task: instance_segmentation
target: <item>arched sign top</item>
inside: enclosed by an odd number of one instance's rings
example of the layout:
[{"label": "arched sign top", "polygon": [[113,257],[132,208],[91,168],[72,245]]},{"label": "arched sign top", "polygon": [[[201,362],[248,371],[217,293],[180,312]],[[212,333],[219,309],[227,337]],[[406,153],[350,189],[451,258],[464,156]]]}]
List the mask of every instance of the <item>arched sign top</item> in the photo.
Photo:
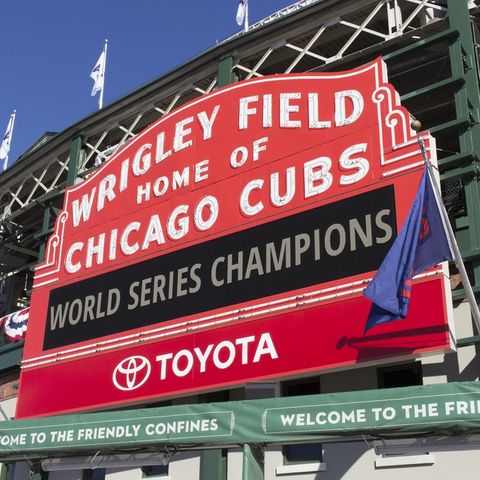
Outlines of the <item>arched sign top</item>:
[{"label": "arched sign top", "polygon": [[[268,218],[284,216],[313,202],[324,202],[380,180],[382,171],[394,158],[393,148],[412,140],[407,113],[398,103],[398,96],[386,79],[385,66],[380,58],[365,66],[342,73],[278,75],[237,83],[195,100],[166,115],[140,133],[86,180],[67,190],[64,207],[48,246],[47,261],[37,269],[36,286],[60,282],[69,282],[152,256],[169,252],[200,241],[264,222]],[[292,199],[283,184],[294,177],[300,183]],[[271,189],[265,183],[274,185],[268,204],[257,195],[257,191]],[[295,165],[298,156],[310,159],[299,166]]]}]

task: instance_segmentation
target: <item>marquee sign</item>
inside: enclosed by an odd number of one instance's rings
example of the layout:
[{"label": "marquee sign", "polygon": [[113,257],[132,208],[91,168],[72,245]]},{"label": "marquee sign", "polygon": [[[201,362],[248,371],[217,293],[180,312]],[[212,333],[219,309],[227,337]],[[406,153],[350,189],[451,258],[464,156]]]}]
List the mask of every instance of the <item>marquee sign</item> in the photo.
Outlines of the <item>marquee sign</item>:
[{"label": "marquee sign", "polygon": [[[141,132],[86,180],[66,191],[64,205],[48,243],[46,261],[37,267],[30,309],[31,315],[22,368],[17,417],[36,416],[146,401],[267,378],[280,377],[451,348],[448,323],[448,293],[441,265],[416,280],[409,318],[362,334],[370,303],[360,294],[392,244],[413,199],[422,171],[422,158],[405,109],[399,105],[398,96],[386,79],[384,63],[379,59],[357,69],[342,73],[280,75],[232,84],[182,106]],[[430,155],[434,156],[433,139],[424,136]]]}]

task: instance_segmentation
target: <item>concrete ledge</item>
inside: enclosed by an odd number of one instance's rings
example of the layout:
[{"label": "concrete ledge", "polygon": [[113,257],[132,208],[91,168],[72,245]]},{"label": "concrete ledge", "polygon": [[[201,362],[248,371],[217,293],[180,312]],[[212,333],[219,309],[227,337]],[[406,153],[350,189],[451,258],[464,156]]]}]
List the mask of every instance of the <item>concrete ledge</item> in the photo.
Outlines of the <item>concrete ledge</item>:
[{"label": "concrete ledge", "polygon": [[375,460],[375,468],[384,468],[400,466],[410,466],[429,465],[433,465],[435,462],[434,454],[427,453],[422,455],[396,455],[381,457],[377,457]]},{"label": "concrete ledge", "polygon": [[287,475],[303,473],[313,473],[327,470],[327,465],[323,462],[314,462],[316,463],[298,464],[284,465],[276,467],[276,475],[278,476],[283,475]]}]

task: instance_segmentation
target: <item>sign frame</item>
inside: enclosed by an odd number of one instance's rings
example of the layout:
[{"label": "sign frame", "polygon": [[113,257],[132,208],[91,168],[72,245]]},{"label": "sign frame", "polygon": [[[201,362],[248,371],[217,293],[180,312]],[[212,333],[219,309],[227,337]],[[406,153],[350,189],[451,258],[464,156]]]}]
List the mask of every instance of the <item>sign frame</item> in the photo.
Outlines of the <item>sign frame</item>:
[{"label": "sign frame", "polygon": [[[415,279],[410,316],[364,335],[362,331],[368,312],[368,303],[361,295],[407,214],[422,172],[423,159],[406,109],[400,105],[398,94],[387,81],[386,66],[380,58],[350,71],[322,74],[285,74],[232,84],[180,107],[141,132],[84,181],[66,190],[64,205],[47,246],[46,260],[36,268],[29,329],[24,352],[17,417],[25,417],[91,409],[170,397],[268,378],[279,378],[452,350],[450,293],[444,264]],[[129,375],[138,374],[142,349],[150,352],[148,362],[163,381],[168,363],[157,360],[166,354],[183,385],[148,386],[146,381],[125,393],[115,382],[114,375],[127,359]],[[312,353],[314,359],[289,368],[276,366],[299,357],[280,346],[281,328],[301,343],[314,333],[325,337],[330,357]],[[375,249],[382,254],[372,262],[335,277],[320,277],[323,258],[331,257],[344,267],[370,257]],[[317,208],[319,219],[332,211],[345,217],[324,224],[312,223],[310,236],[299,228],[287,243],[289,224],[310,225],[305,219]],[[95,400],[84,392],[83,372],[94,370],[100,364],[103,377],[100,399]],[[278,225],[283,225],[264,246],[270,253],[270,264],[279,265],[278,272],[267,271],[257,243]],[[61,383],[70,385],[56,400],[43,398],[38,386]],[[384,188],[393,188],[393,201],[373,212],[378,194]],[[312,281],[301,283],[309,275],[299,268],[308,254],[308,264],[319,263]],[[435,314],[431,316],[418,291],[437,299]],[[429,134],[421,134],[430,156],[435,162],[435,141]],[[239,246],[233,253],[225,250],[232,239],[247,245],[248,261]],[[359,310],[354,319],[338,314],[349,303]],[[359,354],[359,338],[376,346],[369,354]],[[347,217],[347,212],[361,208],[363,197],[372,210]],[[79,385],[69,382],[67,371],[73,373]],[[295,323],[306,327],[296,338]],[[349,324],[350,332],[344,333],[341,324]],[[218,265],[228,265],[221,277]],[[224,294],[227,302],[213,303]],[[318,325],[311,319],[318,317],[325,323]],[[235,296],[244,289],[250,296]],[[284,239],[276,247],[274,237]],[[112,287],[101,291],[102,283]]]}]

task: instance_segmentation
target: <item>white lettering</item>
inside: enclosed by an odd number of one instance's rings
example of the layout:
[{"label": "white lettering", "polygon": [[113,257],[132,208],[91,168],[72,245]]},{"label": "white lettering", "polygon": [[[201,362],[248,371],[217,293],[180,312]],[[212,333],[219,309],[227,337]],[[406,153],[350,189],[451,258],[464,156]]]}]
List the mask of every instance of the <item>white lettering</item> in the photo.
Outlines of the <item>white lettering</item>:
[{"label": "white lettering", "polygon": [[[159,365],[159,380],[165,380],[172,375],[176,377],[183,377],[192,372],[206,373],[209,369],[214,368],[225,370],[236,364],[246,365],[265,361],[279,359],[271,334],[265,331],[259,338],[253,335],[232,340],[223,340],[216,344],[210,344],[205,347],[194,347],[192,351],[185,349],[173,352],[157,355],[156,360]],[[65,322],[65,312],[61,310],[52,313],[51,317],[53,322],[61,324]]]}]

